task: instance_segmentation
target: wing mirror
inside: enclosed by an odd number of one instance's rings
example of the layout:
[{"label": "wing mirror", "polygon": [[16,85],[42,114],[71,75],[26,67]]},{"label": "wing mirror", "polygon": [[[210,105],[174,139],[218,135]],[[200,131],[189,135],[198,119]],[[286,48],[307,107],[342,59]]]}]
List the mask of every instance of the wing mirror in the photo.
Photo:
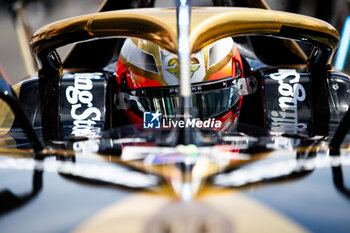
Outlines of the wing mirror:
[{"label": "wing mirror", "polygon": [[44,148],[42,144],[39,140],[37,135],[34,130],[24,111],[20,105],[16,95],[15,94],[8,82],[4,79],[2,75],[0,73],[0,99],[4,100],[9,106],[17,119],[26,136],[34,151],[37,154]]}]

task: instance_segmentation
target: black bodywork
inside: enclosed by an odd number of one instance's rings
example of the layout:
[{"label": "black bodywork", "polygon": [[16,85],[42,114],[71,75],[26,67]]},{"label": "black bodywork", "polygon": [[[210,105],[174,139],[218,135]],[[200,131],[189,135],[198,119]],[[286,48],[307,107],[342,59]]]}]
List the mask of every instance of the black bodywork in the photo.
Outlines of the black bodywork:
[{"label": "black bodywork", "polygon": [[[159,191],[155,187],[171,186],[168,177],[139,166],[122,161],[120,157],[125,146],[133,143],[121,141],[127,139],[140,140],[146,144],[156,145],[158,139],[170,132],[140,132],[130,125],[123,113],[115,108],[116,80],[115,74],[116,61],[124,39],[105,39],[76,44],[62,63],[56,51],[45,52],[38,75],[22,82],[18,87],[18,99],[6,82],[1,84],[1,98],[7,102],[16,114],[11,130],[5,134],[15,141],[8,149],[34,149],[28,153],[19,152],[19,156],[34,162],[34,168],[17,166],[9,152],[4,152],[0,174],[7,178],[0,185],[0,227],[8,231],[49,232],[63,232],[70,231],[97,212],[116,202],[123,202],[127,197],[145,190],[154,194],[170,192],[166,189]],[[230,145],[238,148],[239,153],[250,156],[246,165],[234,162],[218,173],[205,177],[203,183],[211,188],[201,188],[203,196],[207,189],[228,189],[232,196],[237,190],[243,195],[268,205],[308,230],[316,232],[347,232],[349,228],[350,203],[348,155],[341,154],[340,145],[347,145],[346,135],[349,128],[349,76],[324,65],[328,57],[326,48],[315,47],[317,54],[308,45],[300,44],[306,54],[315,53],[309,61],[309,69],[298,65],[302,59],[286,49],[279,38],[255,36],[235,38],[243,60],[245,77],[252,77],[251,89],[257,90],[252,94],[244,97],[237,129],[224,134],[202,131],[202,135],[209,135],[217,145]],[[106,1],[102,11],[135,7],[152,7],[155,1]],[[133,181],[113,180],[99,176],[111,166],[118,171],[117,177],[129,177],[135,172],[145,179],[144,185]],[[184,182],[192,167],[180,160],[173,165],[182,172]],[[246,171],[246,178],[237,182],[229,177]],[[293,161],[300,165],[293,167],[283,166],[275,175],[276,165],[289,164]],[[98,162],[84,155],[91,152],[104,159]],[[50,170],[48,166],[62,161],[63,168]],[[283,104],[294,106],[293,111],[283,108]],[[214,5],[227,4],[227,1],[213,1]],[[330,154],[330,162],[319,165]],[[297,90],[296,95],[289,95],[290,88]],[[251,1],[235,1],[244,4]],[[91,164],[97,163],[97,171]],[[288,157],[282,157],[287,150]],[[77,170],[68,167],[73,164]],[[275,152],[278,156],[268,156]],[[44,219],[41,224],[37,219]]]}]

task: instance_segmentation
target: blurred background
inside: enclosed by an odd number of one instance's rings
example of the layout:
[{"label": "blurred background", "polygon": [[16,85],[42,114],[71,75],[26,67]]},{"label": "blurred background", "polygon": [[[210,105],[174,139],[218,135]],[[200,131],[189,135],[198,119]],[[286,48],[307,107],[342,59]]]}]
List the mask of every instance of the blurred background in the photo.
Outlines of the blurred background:
[{"label": "blurred background", "polygon": [[[83,14],[96,12],[103,1],[104,0],[62,0],[58,1],[52,0],[0,0],[0,70],[1,66],[11,82],[14,84],[25,78],[26,74],[25,67],[21,57],[16,34],[14,16],[14,9],[18,9],[22,6],[24,20],[26,24],[29,36],[41,27],[49,23],[62,19]],[[322,19],[330,23],[342,32],[344,24],[349,14],[349,0],[265,0],[272,9],[286,11],[308,15]],[[238,3],[245,0],[192,0],[193,5],[212,5],[212,2],[220,2],[227,4]],[[175,0],[146,0],[149,2],[155,1],[155,6],[174,6]],[[347,59],[343,66],[346,71],[350,72],[350,59]],[[349,57],[347,51],[344,56]],[[132,0],[134,2],[143,0]],[[121,0],[113,0],[116,1],[123,1]]]},{"label": "blurred background", "polygon": [[5,0],[0,0],[0,64],[11,82],[14,84],[25,78],[26,74],[25,69],[20,52],[17,40],[13,17],[13,8],[18,7],[18,4],[23,4],[24,14],[23,14],[25,21],[29,27],[30,34],[34,33],[38,29],[43,26],[58,20],[89,13],[93,13],[97,11],[103,0],[44,0],[37,1],[25,0],[21,1]]}]

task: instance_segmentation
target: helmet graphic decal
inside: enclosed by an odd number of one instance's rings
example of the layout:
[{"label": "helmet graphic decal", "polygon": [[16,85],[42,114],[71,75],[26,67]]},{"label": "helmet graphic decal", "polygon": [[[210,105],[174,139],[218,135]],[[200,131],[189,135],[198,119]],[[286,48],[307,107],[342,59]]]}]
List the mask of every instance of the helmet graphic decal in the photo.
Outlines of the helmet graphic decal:
[{"label": "helmet graphic decal", "polygon": [[174,75],[175,77],[179,78],[178,76],[179,66],[177,60],[175,58],[171,58],[173,59],[169,60],[168,65],[170,68],[165,69],[170,73]]},{"label": "helmet graphic decal", "polygon": [[[178,75],[179,67],[178,62],[175,58],[171,58],[173,59],[169,60],[168,65],[170,68],[165,69],[170,73],[174,75],[175,77],[179,78]],[[191,76],[190,75],[191,79],[193,75],[195,71],[196,71],[200,68],[200,64],[198,60],[199,59],[193,58],[191,61],[191,68],[190,66]]]},{"label": "helmet graphic decal", "polygon": [[[179,70],[179,66],[178,61],[176,56],[168,52],[161,49],[160,48],[161,60],[161,66],[163,78],[167,85],[178,85],[179,83],[179,76],[178,74]],[[191,82],[193,83],[198,82],[202,82],[204,79],[206,75],[206,71],[205,62],[203,51],[201,51],[197,53],[192,55],[191,62]]]}]

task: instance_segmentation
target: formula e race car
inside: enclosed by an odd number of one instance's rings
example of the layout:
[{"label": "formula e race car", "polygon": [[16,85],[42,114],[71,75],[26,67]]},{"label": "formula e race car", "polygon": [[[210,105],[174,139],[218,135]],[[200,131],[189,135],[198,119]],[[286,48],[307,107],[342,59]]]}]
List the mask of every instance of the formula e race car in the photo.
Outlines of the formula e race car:
[{"label": "formula e race car", "polygon": [[213,1],[214,7],[195,6],[196,2],[180,0],[175,7],[156,7],[158,1],[105,1],[98,12],[61,20],[43,27],[32,35],[30,46],[38,71],[23,81],[11,87],[2,75],[0,82],[1,113],[0,166],[0,232],[350,232],[350,160],[348,132],[350,125],[350,76],[334,69],[332,64],[340,38],[336,28],[321,20],[298,14],[270,10],[264,1]]}]

